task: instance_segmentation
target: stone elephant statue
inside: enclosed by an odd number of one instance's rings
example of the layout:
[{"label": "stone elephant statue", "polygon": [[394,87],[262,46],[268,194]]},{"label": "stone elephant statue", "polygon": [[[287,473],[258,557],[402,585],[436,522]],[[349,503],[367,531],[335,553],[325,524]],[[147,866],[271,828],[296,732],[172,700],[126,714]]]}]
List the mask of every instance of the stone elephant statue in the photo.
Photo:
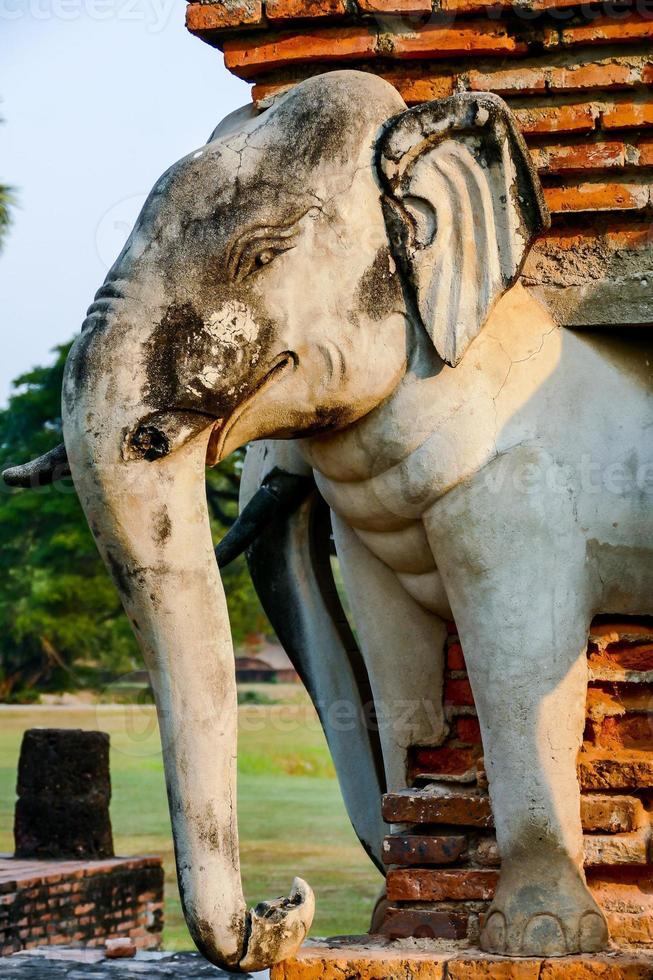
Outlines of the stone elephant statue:
[{"label": "stone elephant statue", "polygon": [[[518,278],[530,244],[549,219],[528,153],[506,106],[493,95],[464,93],[408,110],[393,87],[371,74],[344,71],[306,79],[259,114],[244,108],[222,121],[207,144],[175,164],[156,183],[123,250],[96,296],[68,359],[63,386],[64,447],[4,476],[13,486],[45,481],[70,471],[100,552],[110,569],[150,670],[160,724],[180,889],[190,933],[206,958],[228,969],[259,969],[293,952],[310,926],[314,901],[309,887],[297,878],[288,898],[247,911],[241,887],[236,819],[236,693],[229,623],[207,515],[203,472],[238,447],[259,441],[248,458],[243,486],[244,510],[223,552],[249,546],[258,588],[287,603],[286,639],[319,706],[352,820],[370,855],[380,863],[380,793],[403,786],[407,745],[440,742],[447,731],[441,700],[443,619],[454,617],[464,646],[481,725],[502,864],[501,879],[481,937],[484,949],[498,953],[548,955],[601,949],[608,940],[605,920],[585,885],[575,759],[583,727],[588,624],[596,612],[646,613],[653,590],[653,533],[643,436],[651,430],[650,343],[559,329]],[[324,560],[329,512],[360,646],[358,654],[347,623],[337,616]],[[340,733],[324,706],[337,700],[353,705],[353,729]],[[617,460],[629,486],[607,488],[603,476]],[[380,718],[378,733],[358,712],[372,699]]]}]

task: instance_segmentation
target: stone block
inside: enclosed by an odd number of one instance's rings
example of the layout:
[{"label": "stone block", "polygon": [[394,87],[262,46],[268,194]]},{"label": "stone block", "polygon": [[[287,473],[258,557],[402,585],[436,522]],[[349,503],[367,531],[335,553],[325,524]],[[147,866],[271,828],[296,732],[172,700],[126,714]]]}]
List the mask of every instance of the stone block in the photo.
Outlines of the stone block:
[{"label": "stone block", "polygon": [[109,769],[109,736],[104,733],[74,730],[34,729],[25,732],[20,752],[17,787],[18,797],[15,810],[14,831],[16,856],[22,858],[105,858],[113,856],[113,843],[109,809],[111,791]]}]

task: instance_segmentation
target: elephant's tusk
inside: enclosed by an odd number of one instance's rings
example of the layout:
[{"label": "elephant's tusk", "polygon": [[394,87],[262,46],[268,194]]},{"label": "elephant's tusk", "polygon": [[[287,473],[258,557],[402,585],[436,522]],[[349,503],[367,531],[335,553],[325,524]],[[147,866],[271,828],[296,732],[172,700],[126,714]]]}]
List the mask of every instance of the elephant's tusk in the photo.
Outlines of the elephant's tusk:
[{"label": "elephant's tusk", "polygon": [[9,487],[36,488],[56,482],[71,475],[65,445],[61,444],[54,449],[30,462],[4,470],[2,476],[4,481]]},{"label": "elephant's tusk", "polygon": [[314,487],[313,477],[290,473],[276,467],[264,479],[259,489],[249,502],[216,548],[216,557],[220,568],[224,568],[246,550],[276,516],[293,514]]},{"label": "elephant's tusk", "polygon": [[293,954],[302,944],[311,926],[315,909],[315,901],[313,891],[305,881],[297,877],[294,881],[288,898],[281,898],[272,902],[263,902],[249,912],[249,932],[245,953],[239,964],[239,969],[245,972],[254,972],[265,969]]}]

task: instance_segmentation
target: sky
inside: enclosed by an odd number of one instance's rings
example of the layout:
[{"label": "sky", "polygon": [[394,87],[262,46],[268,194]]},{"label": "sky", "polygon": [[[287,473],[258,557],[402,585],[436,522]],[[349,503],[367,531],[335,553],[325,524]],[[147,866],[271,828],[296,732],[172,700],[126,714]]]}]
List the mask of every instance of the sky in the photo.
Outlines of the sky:
[{"label": "sky", "polygon": [[52,346],[69,340],[78,332],[86,310],[125,240],[150,187],[172,162],[203,143],[222,116],[250,100],[249,86],[226,72],[221,53],[189,35],[184,28],[185,0],[0,0],[0,142],[0,182],[15,186],[18,201],[12,227],[0,260],[0,405],[5,404],[14,378],[38,364],[49,363]]}]

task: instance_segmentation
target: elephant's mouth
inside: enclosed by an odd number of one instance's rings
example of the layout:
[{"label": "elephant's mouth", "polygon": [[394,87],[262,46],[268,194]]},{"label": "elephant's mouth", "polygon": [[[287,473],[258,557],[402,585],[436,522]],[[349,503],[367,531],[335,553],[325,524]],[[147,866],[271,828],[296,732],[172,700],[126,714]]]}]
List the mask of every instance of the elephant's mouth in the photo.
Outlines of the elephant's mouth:
[{"label": "elephant's mouth", "polygon": [[217,464],[224,456],[228,438],[233,429],[253,407],[257,398],[262,392],[278,382],[284,375],[297,366],[298,358],[294,351],[284,351],[275,360],[272,365],[253,389],[239,404],[229,416],[215,422],[207,450],[207,465],[212,466]]}]

